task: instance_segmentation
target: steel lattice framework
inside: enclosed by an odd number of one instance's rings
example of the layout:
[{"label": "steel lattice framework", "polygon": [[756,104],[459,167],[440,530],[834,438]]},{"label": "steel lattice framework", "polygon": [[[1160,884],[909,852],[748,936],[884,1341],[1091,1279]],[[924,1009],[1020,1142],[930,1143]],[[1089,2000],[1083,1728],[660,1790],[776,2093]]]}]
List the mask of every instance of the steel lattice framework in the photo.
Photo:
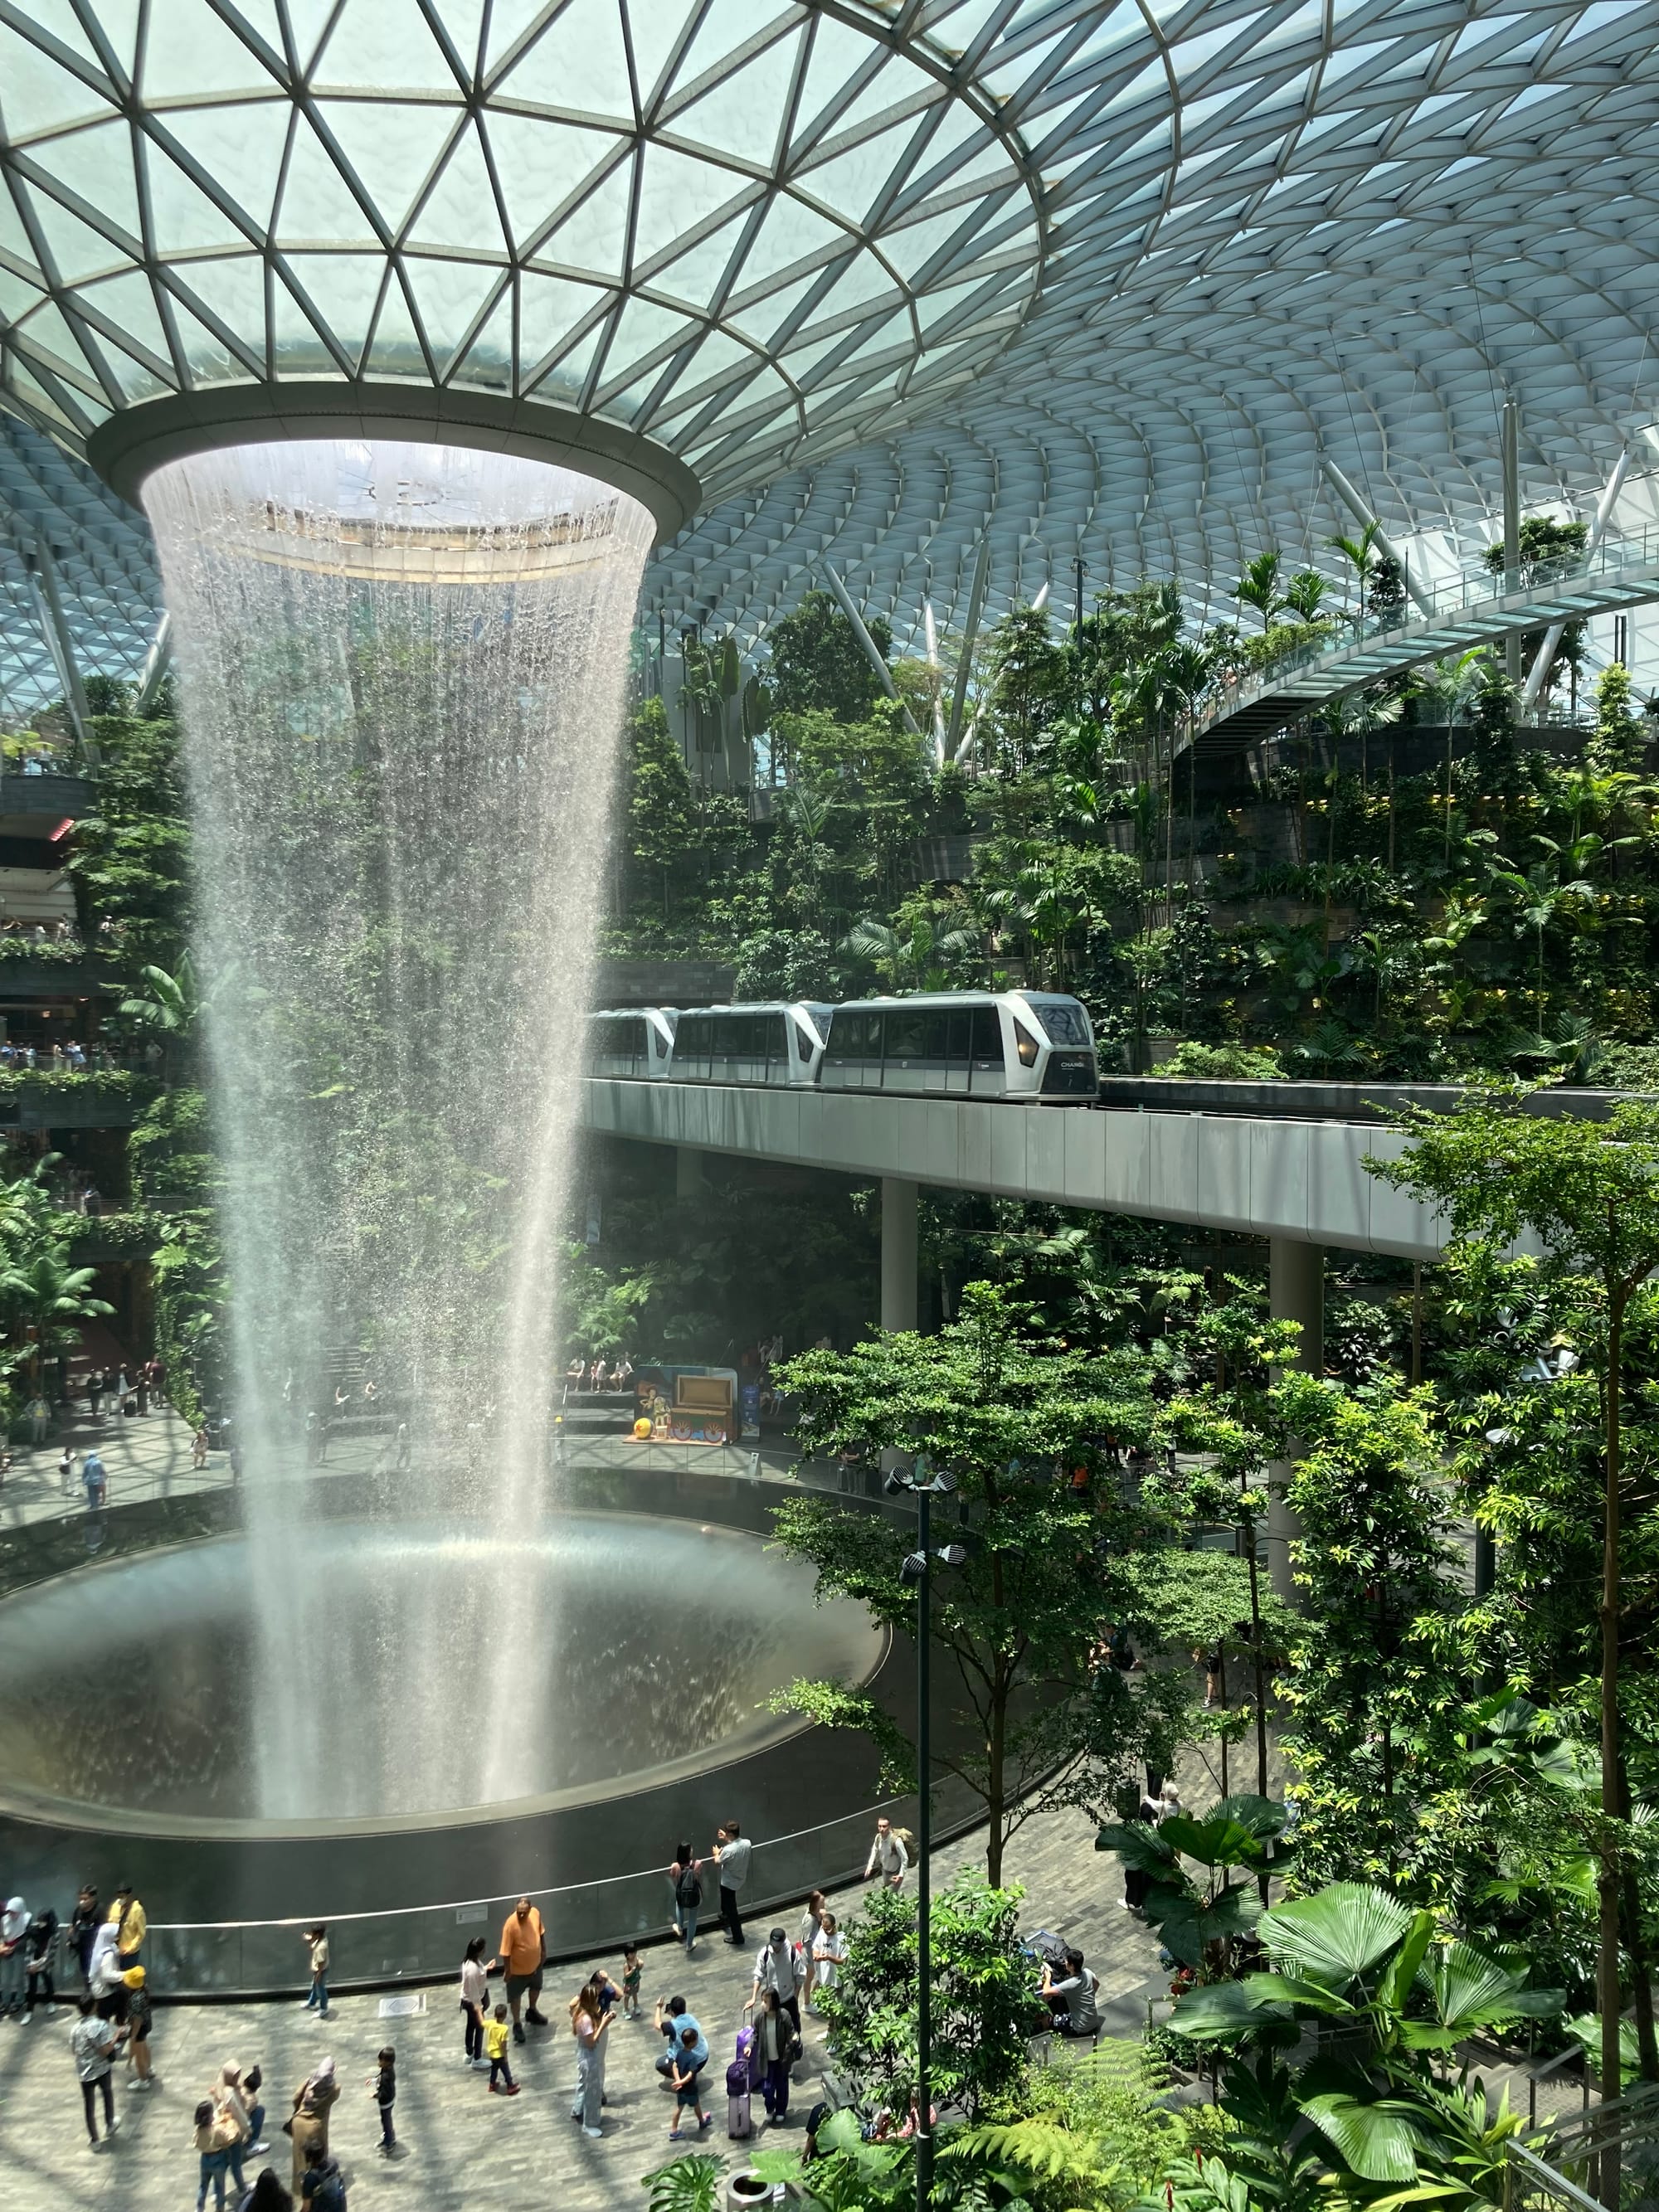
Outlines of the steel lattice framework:
[{"label": "steel lattice framework", "polygon": [[[994,604],[1086,562],[1094,583],[1177,572],[1200,591],[1270,541],[1319,556],[1322,447],[1396,532],[1485,537],[1498,494],[1498,400],[1522,401],[1528,495],[1578,503],[1599,489],[1620,447],[1651,416],[1659,200],[1659,0],[0,0],[0,401],[70,453],[114,413],[167,394],[365,378],[557,405],[657,442],[696,471],[707,504],[648,578],[647,611],[759,640],[826,556],[908,635],[924,597],[958,620],[979,540],[991,537]],[[88,480],[16,434],[0,482],[76,485],[53,529],[79,543]],[[102,665],[135,663],[148,639],[80,605],[72,617]],[[101,544],[120,543],[120,508],[109,501]]]}]

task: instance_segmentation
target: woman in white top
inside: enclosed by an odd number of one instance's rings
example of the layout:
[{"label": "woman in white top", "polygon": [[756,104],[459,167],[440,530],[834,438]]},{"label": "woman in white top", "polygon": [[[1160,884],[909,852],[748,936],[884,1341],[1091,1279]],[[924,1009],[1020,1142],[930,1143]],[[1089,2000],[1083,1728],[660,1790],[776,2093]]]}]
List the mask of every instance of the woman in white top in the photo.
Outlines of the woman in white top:
[{"label": "woman in white top", "polygon": [[811,1946],[813,1973],[809,1992],[809,2010],[817,2008],[812,2000],[817,1992],[836,1987],[838,1980],[838,1971],[846,1956],[846,1937],[841,1933],[834,1913],[825,1909],[821,1917],[819,1931]]},{"label": "woman in white top", "polygon": [[465,2017],[465,2059],[473,2070],[483,2069],[488,2063],[483,2055],[483,2028],[488,2003],[488,1977],[483,1965],[488,1948],[485,1939],[479,1936],[468,1946],[460,1973],[460,2005]]},{"label": "woman in white top", "polygon": [[810,1960],[818,1936],[823,1916],[827,1907],[823,1892],[815,1889],[811,1894],[801,1920],[799,1933],[799,1942]]}]

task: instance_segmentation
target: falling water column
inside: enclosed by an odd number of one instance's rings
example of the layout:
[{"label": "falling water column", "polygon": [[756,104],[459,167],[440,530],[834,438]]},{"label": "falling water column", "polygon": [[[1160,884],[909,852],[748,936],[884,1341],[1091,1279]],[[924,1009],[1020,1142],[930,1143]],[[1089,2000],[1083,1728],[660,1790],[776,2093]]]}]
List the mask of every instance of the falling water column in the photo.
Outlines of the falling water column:
[{"label": "falling water column", "polygon": [[[652,524],[636,503],[583,477],[518,459],[430,447],[323,441],[240,447],[170,463],[145,487],[178,646],[198,917],[197,954],[209,997],[209,1081],[232,1302],[231,1401],[244,1448],[259,1665],[270,1683],[252,1811],[270,1818],[410,1811],[514,1794],[517,1747],[551,1723],[552,1690],[510,1546],[539,1513],[550,1401],[554,1262],[573,1143],[580,1027],[587,1003],[631,617]],[[488,1639],[499,1663],[482,1699],[460,1652],[487,1625],[455,1620],[439,1586],[415,1634],[329,1608],[313,1466],[337,1382],[370,1377],[416,1438],[387,1510],[399,1516],[459,1502],[504,1557]],[[387,1679],[393,1649],[419,1651],[420,1680]]]}]

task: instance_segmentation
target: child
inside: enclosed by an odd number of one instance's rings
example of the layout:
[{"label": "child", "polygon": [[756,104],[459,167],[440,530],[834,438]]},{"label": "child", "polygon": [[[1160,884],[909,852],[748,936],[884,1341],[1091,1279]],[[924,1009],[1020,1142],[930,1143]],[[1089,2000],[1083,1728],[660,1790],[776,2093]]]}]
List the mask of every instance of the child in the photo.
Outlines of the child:
[{"label": "child", "polygon": [[489,2089],[493,2094],[498,2091],[498,2073],[505,2085],[501,2094],[516,2097],[519,2087],[513,2081],[507,2053],[510,2028],[508,2010],[506,2003],[498,2003],[484,2030],[485,2050],[489,2062]]},{"label": "child", "polygon": [[712,2115],[702,2112],[700,2100],[700,2066],[694,2061],[700,2033],[696,2027],[685,2027],[680,2031],[680,2048],[675,2052],[668,2079],[676,2094],[675,2124],[669,2131],[670,2141],[681,2140],[680,2118],[688,2107],[696,2114],[698,2134],[712,2124]]},{"label": "child", "polygon": [[302,1941],[307,1948],[311,1975],[311,1986],[305,2008],[318,2010],[321,2018],[328,2017],[328,1996],[326,1977],[330,1961],[330,1953],[325,1924],[319,1923],[315,1927],[302,1931]]},{"label": "child", "polygon": [[637,2021],[641,2016],[640,1994],[642,1977],[642,1964],[637,1948],[629,1947],[624,1951],[624,1973],[622,1983],[623,1996],[623,2017]]},{"label": "child", "polygon": [[132,2070],[131,2087],[136,2090],[153,2087],[149,2039],[152,2018],[152,2007],[146,1986],[146,1969],[141,1964],[127,1970],[121,1978],[128,1991],[126,2035],[127,2051]]},{"label": "child", "polygon": [[395,2147],[392,2113],[396,2094],[395,2070],[395,2050],[389,2045],[380,2050],[377,2060],[378,2072],[370,2080],[379,2112],[382,2134],[380,2149],[388,2155]]},{"label": "child", "polygon": [[809,1986],[808,2008],[814,2011],[811,1995],[836,1987],[839,1966],[846,1957],[846,1938],[839,1931],[836,1916],[827,1909],[820,1915],[819,1932],[812,1946],[813,1976]]}]

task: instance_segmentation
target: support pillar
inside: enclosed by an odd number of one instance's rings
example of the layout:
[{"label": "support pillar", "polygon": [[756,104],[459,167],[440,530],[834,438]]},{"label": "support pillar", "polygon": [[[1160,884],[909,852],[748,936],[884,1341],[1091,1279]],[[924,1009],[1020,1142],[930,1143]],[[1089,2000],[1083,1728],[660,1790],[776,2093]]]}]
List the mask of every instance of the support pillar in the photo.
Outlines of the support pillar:
[{"label": "support pillar", "polygon": [[[1516,592],[1521,587],[1520,556],[1519,403],[1510,399],[1503,405],[1502,423],[1503,507],[1504,588],[1506,594]],[[1506,673],[1510,683],[1519,687],[1522,678],[1522,638],[1520,631],[1511,629],[1506,638]]]},{"label": "support pillar", "polygon": [[[1301,1340],[1295,1364],[1300,1370],[1317,1375],[1323,1372],[1323,1247],[1291,1239],[1270,1239],[1269,1310],[1273,1319],[1294,1321],[1301,1326]],[[1279,1462],[1268,1469],[1272,1494],[1269,1509],[1267,1538],[1271,1580],[1276,1594],[1287,1602],[1295,1601],[1288,1547],[1299,1532],[1297,1522],[1281,1495],[1291,1473],[1291,1462]]]},{"label": "support pillar", "polygon": [[682,1200],[697,1197],[702,1194],[704,1180],[703,1154],[699,1149],[682,1145],[676,1147],[676,1199]]},{"label": "support pillar", "polygon": [[918,1185],[910,1180],[883,1177],[881,1187],[881,1327],[884,1332],[915,1331],[917,1327]]}]

